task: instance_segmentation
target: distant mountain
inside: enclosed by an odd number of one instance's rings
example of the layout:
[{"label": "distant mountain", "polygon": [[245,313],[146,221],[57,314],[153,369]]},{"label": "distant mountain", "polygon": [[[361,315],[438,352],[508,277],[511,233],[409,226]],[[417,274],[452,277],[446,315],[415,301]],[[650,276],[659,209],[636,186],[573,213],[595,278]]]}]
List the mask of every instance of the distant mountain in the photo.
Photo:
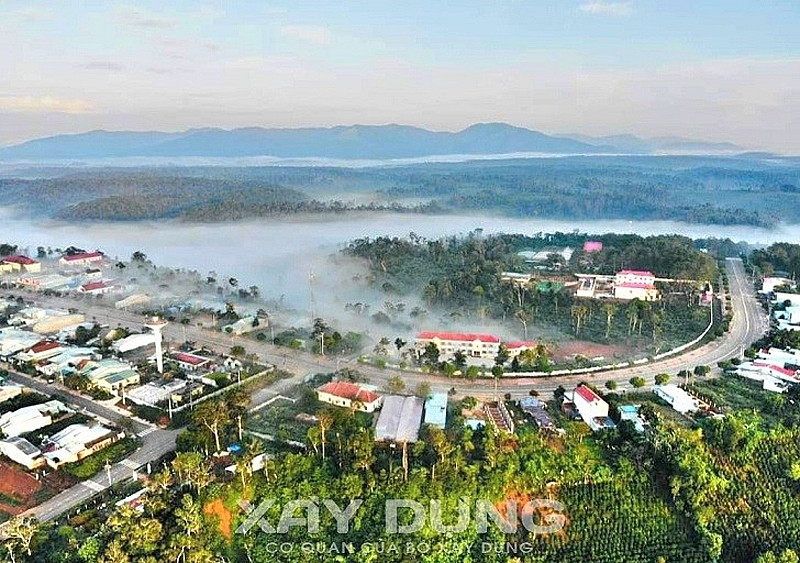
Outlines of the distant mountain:
[{"label": "distant mountain", "polygon": [[265,156],[288,158],[388,159],[451,155],[483,155],[516,153],[591,154],[620,152],[617,148],[603,143],[588,143],[578,140],[547,135],[543,133],[501,123],[475,124],[457,133],[431,131],[415,127],[399,125],[369,126],[360,125],[325,128],[272,129],[252,127],[229,130],[210,128],[189,130],[181,133],[147,132],[119,132],[97,131],[38,139],[0,149],[0,160],[26,160],[122,157],[242,157]]},{"label": "distant mountain", "polygon": [[642,138],[630,134],[595,137],[578,134],[569,134],[560,136],[596,146],[612,146],[618,148],[620,152],[639,154],[666,153],[702,153],[707,154],[730,153],[737,153],[746,150],[730,142],[711,142],[675,137],[664,137]]}]

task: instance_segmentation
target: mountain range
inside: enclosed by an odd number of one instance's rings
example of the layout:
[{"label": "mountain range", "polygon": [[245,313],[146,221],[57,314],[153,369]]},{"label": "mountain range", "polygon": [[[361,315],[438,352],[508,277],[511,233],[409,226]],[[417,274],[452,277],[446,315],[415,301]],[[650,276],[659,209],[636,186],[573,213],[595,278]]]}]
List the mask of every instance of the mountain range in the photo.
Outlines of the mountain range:
[{"label": "mountain range", "polygon": [[576,135],[555,136],[503,123],[474,124],[459,132],[437,132],[405,125],[368,126],[364,125],[292,129],[251,127],[228,130],[216,128],[193,129],[177,133],[155,132],[107,131],[100,130],[77,134],[61,135],[37,139],[0,149],[0,160],[31,160],[142,157],[245,157],[266,156],[283,158],[392,159],[450,155],[489,155],[523,153],[562,154],[647,154],[664,151],[709,152],[733,152],[741,149],[729,143],[711,143],[673,138],[642,139],[629,135],[596,138]]}]

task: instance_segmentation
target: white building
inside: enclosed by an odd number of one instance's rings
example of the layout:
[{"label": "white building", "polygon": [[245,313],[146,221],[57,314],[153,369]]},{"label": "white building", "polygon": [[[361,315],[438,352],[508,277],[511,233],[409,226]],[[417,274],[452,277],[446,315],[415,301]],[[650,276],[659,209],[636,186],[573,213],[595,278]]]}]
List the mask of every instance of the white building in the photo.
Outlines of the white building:
[{"label": "white building", "polygon": [[45,440],[42,446],[44,458],[49,466],[56,469],[67,463],[74,463],[124,438],[124,432],[117,432],[99,424],[73,424]]},{"label": "white building", "polygon": [[21,394],[22,394],[23,388],[22,386],[14,385],[0,385],[0,403],[4,402]]},{"label": "white building", "polygon": [[100,262],[104,259],[103,253],[98,251],[93,252],[80,253],[69,255],[65,255],[60,258],[59,264],[63,266],[83,266]]},{"label": "white building", "polygon": [[609,406],[599,395],[586,385],[580,385],[574,389],[571,399],[582,420],[587,423],[594,432],[605,427],[609,424],[608,420]]},{"label": "white building", "polygon": [[518,356],[522,353],[528,350],[536,350],[537,343],[533,341],[512,341],[512,342],[503,343],[509,354],[509,358],[513,358]]},{"label": "white building", "polygon": [[112,345],[112,349],[118,353],[123,354],[147,346],[154,346],[158,338],[156,334],[151,333],[137,334],[132,334],[126,337],[116,341]]},{"label": "white building", "polygon": [[354,407],[358,410],[369,413],[373,412],[381,406],[383,397],[356,384],[344,381],[332,381],[317,389],[317,397],[319,401],[333,405],[350,409]]},{"label": "white building", "polygon": [[696,411],[700,408],[698,401],[684,390],[676,385],[671,384],[665,385],[655,385],[653,389],[654,393],[660,398],[668,403],[673,409],[682,414]]},{"label": "white building", "polygon": [[793,288],[795,287],[795,283],[790,279],[782,277],[764,277],[762,284],[762,289],[758,291],[761,293],[766,294],[774,292],[775,288],[782,286],[787,286]]},{"label": "white building", "polygon": [[97,281],[93,281],[84,284],[78,287],[77,292],[86,295],[103,295],[111,292],[116,288],[112,283],[101,280]]},{"label": "white building", "polygon": [[124,398],[136,404],[147,406],[154,406],[160,403],[167,401],[173,393],[179,390],[187,385],[187,381],[182,379],[175,379],[159,384],[148,383],[132,389],[126,392]]},{"label": "white building", "polygon": [[72,413],[73,411],[65,406],[62,402],[56,400],[52,400],[42,404],[24,407],[0,416],[0,431],[7,437],[13,437],[40,429],[53,423],[55,417],[60,414]]},{"label": "white building", "polygon": [[614,281],[614,298],[626,300],[638,299],[642,301],[654,301],[660,298],[659,293],[655,286],[655,275],[648,271],[632,270],[622,270],[616,274]]},{"label": "white building", "polygon": [[31,470],[38,468],[45,464],[45,460],[40,450],[26,439],[19,437],[12,437],[5,440],[0,441],[0,452],[13,461]]},{"label": "white building", "polygon": [[415,351],[420,357],[429,343],[433,343],[437,346],[441,359],[451,358],[456,352],[461,351],[467,356],[488,359],[494,359],[498,354],[501,342],[500,338],[489,334],[458,333],[450,332],[435,332],[430,331],[419,333],[415,340]]}]

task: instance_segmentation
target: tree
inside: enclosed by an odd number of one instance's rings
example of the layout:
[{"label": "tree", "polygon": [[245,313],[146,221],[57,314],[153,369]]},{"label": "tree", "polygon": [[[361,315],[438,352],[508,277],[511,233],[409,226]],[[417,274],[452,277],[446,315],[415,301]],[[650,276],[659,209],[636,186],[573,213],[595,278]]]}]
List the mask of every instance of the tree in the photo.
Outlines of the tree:
[{"label": "tree", "polygon": [[613,320],[617,310],[617,305],[614,303],[609,301],[604,304],[603,308],[606,315],[606,327],[605,338],[609,338],[612,324]]},{"label": "tree", "polygon": [[246,353],[246,351],[244,347],[240,345],[235,345],[231,347],[229,352],[231,356],[238,358],[244,357]]},{"label": "tree", "polygon": [[614,391],[617,387],[617,382],[613,380],[609,380],[605,382],[605,387],[610,390]]},{"label": "tree", "polygon": [[631,385],[635,388],[640,388],[645,386],[646,382],[644,378],[640,376],[634,376],[636,377],[632,377],[629,381]]},{"label": "tree", "polygon": [[422,381],[416,385],[414,394],[419,397],[426,399],[430,396],[431,392],[431,384],[425,381]]},{"label": "tree", "polygon": [[389,378],[387,382],[387,391],[392,394],[398,394],[404,392],[406,387],[405,383],[401,377],[394,375]]},{"label": "tree", "polygon": [[326,456],[326,442],[327,432],[333,424],[334,420],[334,415],[329,411],[325,410],[320,412],[319,412],[317,416],[320,433],[322,459],[324,460]]},{"label": "tree", "polygon": [[465,371],[467,364],[467,357],[465,353],[461,350],[457,350],[453,356],[453,363],[456,369],[463,373]]},{"label": "tree", "polygon": [[39,526],[36,520],[32,518],[18,517],[13,519],[5,529],[4,534],[7,539],[5,544],[13,563],[16,561],[16,555],[17,551],[24,553],[29,557],[32,555],[31,545],[34,538],[38,531]]},{"label": "tree", "polygon": [[401,338],[397,337],[394,341],[395,346],[398,352],[404,347],[406,346],[407,342]]},{"label": "tree", "polygon": [[572,306],[571,311],[572,317],[575,322],[575,334],[578,335],[581,329],[589,315],[590,311],[586,305],[581,304],[577,304]]},{"label": "tree", "polygon": [[665,373],[660,373],[655,376],[655,383],[658,385],[663,385],[667,384],[670,379],[670,378],[669,374]]},{"label": "tree", "polygon": [[145,253],[137,250],[138,251],[133,252],[131,256],[131,261],[133,262],[137,262],[142,263],[147,261],[147,257]]},{"label": "tree", "polygon": [[505,345],[501,343],[498,349],[498,352],[494,360],[496,366],[504,366],[508,361],[510,357],[510,354],[508,350]]},{"label": "tree", "polygon": [[221,450],[221,434],[226,423],[230,420],[229,416],[230,414],[226,404],[222,401],[208,400],[196,405],[192,414],[192,418],[195,423],[208,429],[213,435],[217,453]]},{"label": "tree", "polygon": [[694,375],[701,377],[707,375],[710,371],[710,367],[706,365],[696,365],[693,371]]},{"label": "tree", "polygon": [[425,347],[423,352],[422,357],[424,364],[428,365],[434,371],[438,366],[440,354],[439,350],[437,346],[434,342],[429,342]]},{"label": "tree", "polygon": [[531,315],[529,311],[524,309],[519,309],[515,314],[515,318],[523,325],[524,333],[524,337],[527,341],[528,335],[528,323],[531,319]]}]

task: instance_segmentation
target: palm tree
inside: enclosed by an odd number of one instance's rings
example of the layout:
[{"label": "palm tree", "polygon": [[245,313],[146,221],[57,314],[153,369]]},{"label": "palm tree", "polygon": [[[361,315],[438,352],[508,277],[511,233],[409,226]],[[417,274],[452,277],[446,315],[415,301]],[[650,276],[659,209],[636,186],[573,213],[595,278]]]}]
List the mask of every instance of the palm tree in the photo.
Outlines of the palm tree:
[{"label": "palm tree", "polygon": [[605,338],[609,338],[610,334],[611,327],[613,319],[617,311],[617,305],[611,302],[606,302],[604,305],[604,311],[606,315],[606,327]]},{"label": "palm tree", "polygon": [[320,432],[322,460],[324,460],[326,456],[326,432],[330,429],[333,424],[334,420],[333,414],[327,411],[322,411],[317,415]]}]

